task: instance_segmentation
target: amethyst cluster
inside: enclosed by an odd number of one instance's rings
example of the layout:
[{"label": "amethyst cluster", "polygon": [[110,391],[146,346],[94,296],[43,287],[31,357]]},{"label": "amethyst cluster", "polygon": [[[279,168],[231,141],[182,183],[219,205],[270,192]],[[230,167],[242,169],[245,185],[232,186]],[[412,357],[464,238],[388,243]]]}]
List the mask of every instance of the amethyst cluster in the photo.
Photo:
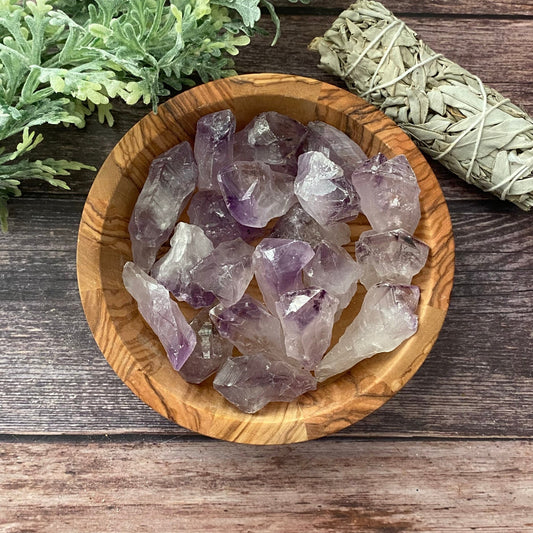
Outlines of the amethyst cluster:
[{"label": "amethyst cluster", "polygon": [[[159,338],[174,369],[190,383],[201,383],[214,374],[213,387],[243,412],[254,413],[271,401],[289,401],[317,387],[317,383],[348,369],[361,360],[379,352],[390,351],[416,331],[419,289],[410,282],[426,262],[429,247],[412,236],[420,218],[418,181],[404,156],[387,159],[381,154],[369,160],[357,144],[345,134],[320,120],[305,125],[277,112],[261,113],[239,132],[231,109],[206,115],[198,121],[194,149],[185,141],[154,160],[129,222],[133,259],[123,269],[124,286],[138,303],[141,314]],[[357,291],[359,279],[367,290],[361,311],[331,350],[332,328]],[[349,225],[362,211],[372,226],[355,244],[356,261],[342,246],[352,242]],[[191,322],[187,322],[177,302],[185,302],[199,311]],[[256,300],[246,292],[254,276],[263,301]],[[186,221],[179,219],[188,205]]]}]

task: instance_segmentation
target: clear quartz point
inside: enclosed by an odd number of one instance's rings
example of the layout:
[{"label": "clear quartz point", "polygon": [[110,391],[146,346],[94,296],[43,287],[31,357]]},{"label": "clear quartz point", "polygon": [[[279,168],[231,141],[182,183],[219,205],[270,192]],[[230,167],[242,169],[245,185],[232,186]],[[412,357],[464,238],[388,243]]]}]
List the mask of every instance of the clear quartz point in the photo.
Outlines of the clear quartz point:
[{"label": "clear quartz point", "polygon": [[295,176],[297,169],[297,159],[301,151],[304,140],[307,133],[307,128],[299,122],[287,116],[274,111],[270,111],[259,114],[243,129],[235,135],[234,157],[235,161],[260,161],[270,166],[273,170],[283,172]]},{"label": "clear quartz point", "polygon": [[191,279],[191,270],[203,259],[213,252],[213,245],[200,227],[183,222],[179,222],[170,241],[171,248],[163,257],[156,262],[152,270],[152,276],[168,289],[179,301],[185,301],[195,308],[203,307],[212,305],[215,299],[213,294],[203,289]]},{"label": "clear quartz point", "polygon": [[414,233],[421,216],[419,199],[420,189],[418,185],[416,176],[404,154],[385,161],[384,156],[380,154],[359,166],[352,175],[352,182],[361,200],[361,210],[365,215],[375,231],[385,231],[391,229],[403,228],[410,233]]},{"label": "clear quartz point", "polygon": [[315,249],[315,255],[303,269],[304,280],[305,286],[313,286],[323,288],[332,296],[337,298],[339,302],[338,311],[343,310],[349,305],[357,289],[357,284],[362,270],[360,266],[350,255],[345,249],[323,241]]},{"label": "clear quartz point", "polygon": [[191,280],[207,292],[213,293],[224,306],[230,306],[238,302],[245,292],[253,276],[252,259],[253,247],[244,242],[240,237],[234,240],[222,242],[207,256],[194,267],[191,272]]},{"label": "clear quartz point", "polygon": [[429,251],[429,247],[423,242],[415,238],[409,233],[401,228],[382,232],[378,232],[374,230],[363,232],[355,245],[355,253],[358,263],[362,268],[361,281],[367,289],[379,282],[386,281],[394,283],[410,284],[414,275],[418,273],[426,263]]},{"label": "clear quartz point", "polygon": [[342,168],[346,177],[350,177],[355,168],[361,163],[368,159],[363,151],[358,144],[353,141],[348,135],[334,127],[322,121],[314,121],[307,124],[308,134],[304,143],[305,151],[318,151],[323,153],[327,158],[331,160]]},{"label": "clear quartz point", "polygon": [[335,314],[338,306],[338,299],[328,294],[324,289],[316,288],[306,288],[284,293],[276,304],[277,313],[282,325],[287,356],[293,359],[299,365],[308,370],[313,370],[319,362],[330,345]]},{"label": "clear quartz point", "polygon": [[232,356],[233,346],[228,340],[222,338],[211,321],[209,315],[209,310],[205,308],[201,310],[190,323],[191,326],[196,335],[197,341],[194,349],[185,363],[180,370],[180,374],[187,382],[197,384],[201,383],[218,370],[228,357]]},{"label": "clear quartz point", "polygon": [[343,169],[338,165],[329,159],[321,152],[314,151],[302,154],[298,160],[298,173],[294,182],[294,191],[303,209],[317,221],[321,226],[327,226],[333,223],[353,220],[358,216],[360,209],[359,198],[350,180],[345,177]]},{"label": "clear quartz point", "polygon": [[349,369],[359,362],[378,353],[391,351],[416,332],[418,325],[418,319],[416,314],[420,293],[419,287],[409,285],[395,285],[385,283],[375,285],[366,293],[360,312],[354,320],[347,328],[339,340],[325,356],[315,370],[315,375],[320,382]]},{"label": "clear quartz point", "polygon": [[217,175],[222,168],[231,164],[233,160],[233,146],[236,120],[231,110],[227,109],[206,115],[198,120],[194,145],[194,153],[198,166],[198,188],[201,190],[218,190]]}]

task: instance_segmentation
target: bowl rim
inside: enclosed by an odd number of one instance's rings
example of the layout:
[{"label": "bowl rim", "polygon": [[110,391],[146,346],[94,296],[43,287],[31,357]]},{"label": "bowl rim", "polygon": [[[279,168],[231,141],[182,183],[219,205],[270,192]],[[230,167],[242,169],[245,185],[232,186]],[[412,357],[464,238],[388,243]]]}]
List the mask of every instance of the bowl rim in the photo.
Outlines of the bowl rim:
[{"label": "bowl rim", "polygon": [[[182,426],[205,435],[229,441],[256,444],[277,444],[304,441],[331,434],[363,418],[381,406],[398,392],[416,372],[427,356],[437,338],[447,312],[454,274],[454,244],[451,221],[445,199],[431,167],[404,131],[375,107],[346,90],[315,79],[283,74],[262,73],[244,75],[213,81],[182,92],[159,106],[157,114],[149,113],[134,125],[115,146],[101,167],[88,194],[80,221],[77,250],[77,276],[81,301],[91,331],[101,351],[115,372],[131,390],[153,409]],[[207,114],[218,104],[260,101],[263,107],[275,97],[301,102],[306,111],[325,121],[341,120],[341,129],[359,128],[368,151],[372,153],[374,145],[382,144],[393,153],[404,153],[414,168],[421,190],[422,219],[415,235],[430,242],[431,252],[424,272],[419,321],[426,326],[392,352],[377,355],[360,363],[339,378],[319,384],[319,388],[285,404],[275,402],[253,415],[242,413],[228,403],[221,406],[210,392],[202,397],[189,388],[199,386],[188,384],[161,359],[162,347],[144,331],[139,331],[142,320],[126,306],[132,299],[114,275],[111,280],[102,274],[102,266],[110,261],[117,266],[128,259],[129,235],[123,235],[129,219],[117,199],[132,202],[127,192],[139,191],[146,176],[135,169],[148,166],[151,159],[169,147],[169,130],[178,139],[191,138],[194,132],[183,117]]]}]

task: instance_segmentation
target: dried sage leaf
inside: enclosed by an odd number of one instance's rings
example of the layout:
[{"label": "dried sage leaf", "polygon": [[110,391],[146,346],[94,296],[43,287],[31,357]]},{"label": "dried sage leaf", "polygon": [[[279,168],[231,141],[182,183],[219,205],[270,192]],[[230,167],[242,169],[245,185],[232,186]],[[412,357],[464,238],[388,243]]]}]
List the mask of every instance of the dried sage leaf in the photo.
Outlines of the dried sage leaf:
[{"label": "dried sage leaf", "polygon": [[405,24],[380,3],[372,0],[358,0],[340,15],[323,37],[316,37],[309,46],[320,53],[320,67],[342,78],[350,90],[375,105],[400,125],[413,139],[420,149],[441,163],[464,180],[502,199],[507,199],[528,212],[533,206],[533,118],[492,88],[486,87],[479,78],[430,48]]}]

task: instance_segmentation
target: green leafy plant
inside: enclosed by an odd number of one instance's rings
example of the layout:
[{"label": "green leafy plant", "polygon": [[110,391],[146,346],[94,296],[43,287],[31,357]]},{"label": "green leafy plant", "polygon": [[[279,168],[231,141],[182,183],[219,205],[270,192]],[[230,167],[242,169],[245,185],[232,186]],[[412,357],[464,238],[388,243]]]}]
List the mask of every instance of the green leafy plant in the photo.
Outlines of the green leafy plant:
[{"label": "green leafy plant", "polygon": [[70,171],[90,167],[81,163],[51,159],[32,161],[24,156],[43,140],[31,129],[43,124],[71,124],[82,128],[89,113],[97,112],[101,122],[113,123],[111,99],[119,98],[131,105],[141,101],[156,108],[159,98],[195,84],[235,74],[232,57],[238,53],[238,48],[248,44],[252,35],[260,31],[256,24],[261,16],[261,5],[268,11],[276,27],[275,43],[279,35],[279,20],[271,3],[265,0],[39,0],[32,1],[0,0],[0,142],[17,135],[23,137],[13,151],[0,148],[0,227],[7,230],[7,199],[21,194],[19,186],[25,179],[40,179],[60,188],[69,188],[59,176],[69,175]]}]

